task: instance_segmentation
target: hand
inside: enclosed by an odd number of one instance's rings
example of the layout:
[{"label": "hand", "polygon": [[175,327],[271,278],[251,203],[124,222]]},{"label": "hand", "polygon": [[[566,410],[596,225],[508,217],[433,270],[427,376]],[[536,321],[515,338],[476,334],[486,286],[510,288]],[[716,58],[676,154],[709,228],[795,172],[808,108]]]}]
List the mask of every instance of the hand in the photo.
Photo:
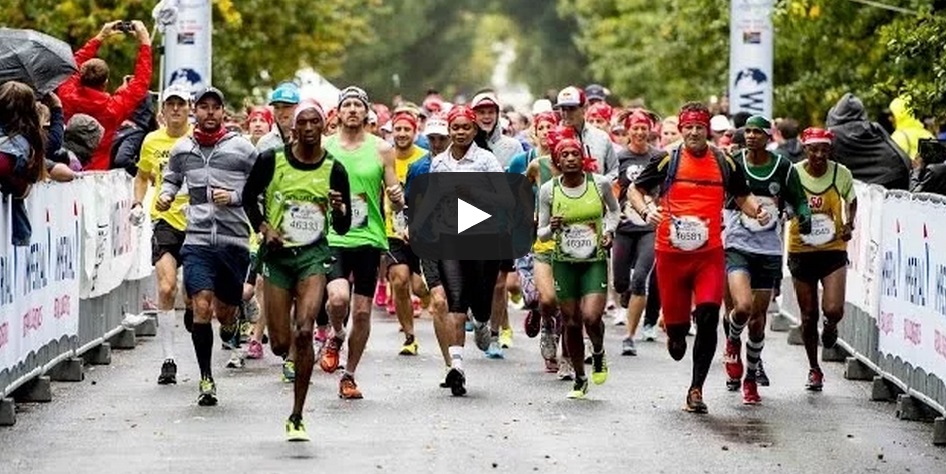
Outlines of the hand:
[{"label": "hand", "polygon": [[121,20],[117,20],[115,21],[107,22],[97,36],[101,40],[106,38],[118,34],[122,33],[116,30],[116,26],[123,22]]},{"label": "hand", "polygon": [[841,228],[840,237],[842,241],[847,242],[851,240],[853,231],[853,225],[850,223],[845,223]]},{"label": "hand", "polygon": [[340,192],[333,190],[329,190],[330,205],[333,211],[336,211],[345,214],[345,208],[342,196]]},{"label": "hand", "polygon": [[556,231],[561,230],[563,226],[564,218],[563,216],[552,216],[550,220],[550,227],[553,232]]},{"label": "hand", "polygon": [[222,189],[212,188],[212,199],[215,204],[222,206],[230,204],[231,200],[231,191]]},{"label": "hand", "polygon": [[171,195],[165,194],[161,194],[156,198],[156,202],[155,207],[158,211],[166,211],[169,209],[173,199]]},{"label": "hand", "polygon": [[145,217],[145,213],[143,207],[141,203],[134,203],[131,208],[131,211],[129,217],[130,222],[135,226],[140,226],[144,221]]},{"label": "hand", "polygon": [[392,202],[403,204],[403,190],[399,183],[389,186],[386,189],[388,197]]},{"label": "hand", "polygon": [[610,249],[611,246],[613,242],[613,233],[609,232],[607,232],[602,235],[601,244],[602,248],[606,249],[606,250]]},{"label": "hand", "polygon": [[772,217],[766,209],[760,204],[757,209],[756,216],[755,218],[761,226],[765,226],[771,221]]},{"label": "hand", "polygon": [[798,220],[799,232],[804,235],[809,235],[812,230],[812,222],[810,217],[799,216]]},{"label": "hand", "polygon": [[62,109],[62,103],[60,99],[54,92],[51,92],[45,96],[42,101],[48,108],[53,109],[58,108]]},{"label": "hand", "polygon": [[267,224],[264,223],[261,227],[260,232],[262,236],[264,244],[270,247],[277,248],[282,247],[284,243],[283,239],[279,232],[272,228]]},{"label": "hand", "polygon": [[151,37],[149,32],[143,22],[137,20],[132,21],[132,25],[136,34],[139,43],[146,45],[151,45]]},{"label": "hand", "polygon": [[658,206],[649,210],[644,217],[646,222],[651,225],[658,226],[662,220],[662,207]]}]

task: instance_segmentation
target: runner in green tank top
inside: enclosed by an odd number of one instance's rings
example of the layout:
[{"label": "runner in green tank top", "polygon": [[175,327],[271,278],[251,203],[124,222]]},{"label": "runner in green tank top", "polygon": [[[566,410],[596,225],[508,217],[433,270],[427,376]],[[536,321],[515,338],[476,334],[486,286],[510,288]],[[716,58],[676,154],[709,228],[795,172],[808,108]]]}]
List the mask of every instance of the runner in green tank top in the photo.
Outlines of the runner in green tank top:
[{"label": "runner in green tank top", "polygon": [[[295,399],[292,413],[286,423],[287,438],[291,441],[305,441],[309,439],[302,421],[302,413],[315,360],[312,342],[315,321],[321,307],[332,257],[326,236],[329,227],[340,236],[348,232],[351,222],[349,181],[344,167],[322,148],[321,141],[325,118],[321,107],[314,101],[303,101],[296,110],[293,121],[294,143],[286,148],[266,151],[257,159],[243,192],[243,205],[253,228],[263,235],[259,255],[265,281],[264,296],[267,306],[268,328],[272,351],[285,359],[293,345],[295,349],[296,376],[294,382]],[[259,201],[260,195],[264,196],[262,210]],[[290,308],[294,308],[294,318],[290,317]],[[293,318],[296,330],[292,330]]]},{"label": "runner in green tank top", "polygon": [[340,126],[338,133],[328,138],[325,147],[347,170],[351,191],[351,229],[344,235],[329,231],[328,240],[335,260],[329,273],[327,309],[334,333],[322,350],[320,365],[325,372],[334,373],[339,367],[341,347],[346,338],[345,322],[351,305],[352,326],[347,363],[339,387],[339,396],[344,399],[361,399],[362,395],[355,382],[354,375],[366,345],[370,331],[370,312],[382,252],[389,249],[382,208],[382,192],[386,192],[395,212],[403,207],[403,192],[395,171],[395,153],[393,147],[379,138],[367,132],[366,127],[370,104],[367,94],[360,88],[352,86],[340,92],[338,111]]},{"label": "runner in green tank top", "polygon": [[581,143],[575,137],[572,129],[562,127],[555,130],[552,140],[553,159],[563,174],[544,184],[539,192],[539,239],[546,242],[554,239],[555,247],[552,253],[553,274],[557,299],[566,324],[568,352],[575,371],[574,387],[567,398],[584,398],[588,390],[588,379],[585,375],[583,329],[587,332],[592,343],[592,379],[597,385],[607,381],[608,369],[603,346],[604,326],[601,320],[604,312],[608,288],[607,254],[619,216],[619,206],[611,190],[610,179],[587,172],[585,166],[595,163],[586,159]]}]

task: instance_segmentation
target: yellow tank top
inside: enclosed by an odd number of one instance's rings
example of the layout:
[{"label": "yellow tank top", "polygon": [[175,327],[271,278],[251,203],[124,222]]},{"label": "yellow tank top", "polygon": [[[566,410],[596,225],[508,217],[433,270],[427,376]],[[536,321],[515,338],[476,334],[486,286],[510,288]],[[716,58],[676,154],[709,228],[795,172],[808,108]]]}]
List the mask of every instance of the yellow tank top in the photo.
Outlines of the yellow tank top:
[{"label": "yellow tank top", "polygon": [[840,236],[844,221],[845,204],[853,199],[853,178],[848,168],[834,162],[829,162],[827,172],[821,177],[812,177],[804,167],[805,161],[795,165],[808,200],[812,215],[812,232],[806,236],[800,233],[796,217],[791,227],[789,237],[789,253],[847,250],[847,243]]},{"label": "yellow tank top", "polygon": [[[385,225],[387,237],[402,240],[406,229],[406,217],[403,212],[394,213],[392,209],[389,201],[385,198]],[[414,145],[411,153],[407,158],[395,158],[395,170],[399,182],[404,186],[410,165],[424,157],[428,152],[416,145]]]}]

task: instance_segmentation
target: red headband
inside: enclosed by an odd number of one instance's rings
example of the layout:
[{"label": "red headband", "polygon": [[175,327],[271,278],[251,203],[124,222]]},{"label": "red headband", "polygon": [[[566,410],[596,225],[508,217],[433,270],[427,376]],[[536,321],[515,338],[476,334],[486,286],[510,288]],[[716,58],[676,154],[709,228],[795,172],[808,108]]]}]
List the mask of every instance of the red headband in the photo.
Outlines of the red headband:
[{"label": "red headband", "polygon": [[678,129],[682,130],[685,126],[694,124],[698,125],[702,125],[709,130],[710,124],[710,115],[708,112],[699,110],[684,110],[686,111],[681,111],[678,117]]},{"label": "red headband", "polygon": [[641,124],[646,125],[648,129],[653,129],[653,122],[650,116],[640,110],[635,110],[627,115],[624,120],[624,126],[626,130],[630,131],[632,126]]},{"label": "red headband", "polygon": [[411,114],[407,112],[397,112],[391,121],[392,129],[396,123],[401,120],[406,121],[410,124],[412,128],[416,131],[418,127],[418,123],[416,118]]},{"label": "red headband", "polygon": [[597,117],[602,119],[610,123],[613,113],[613,109],[608,105],[604,103],[597,103],[588,108],[585,115],[586,118]]},{"label": "red headband", "polygon": [[474,123],[476,119],[476,113],[469,107],[464,105],[465,106],[457,106],[451,109],[447,117],[448,126],[449,125],[459,118],[465,118]]},{"label": "red headband", "polygon": [[270,126],[272,126],[274,122],[274,118],[272,112],[268,109],[264,107],[254,107],[250,112],[247,118],[248,123],[256,117],[260,117]]},{"label": "red headband", "polygon": [[595,159],[587,155],[582,144],[573,128],[564,126],[559,126],[550,131],[547,139],[549,147],[553,151],[552,156],[553,161],[557,167],[560,160],[561,153],[570,148],[574,148],[581,154],[583,170],[587,172],[597,172],[597,163]]},{"label": "red headband", "polygon": [[812,127],[804,130],[801,139],[803,145],[810,145],[819,143],[832,144],[834,138],[834,134],[830,130],[826,130],[821,128]]},{"label": "red headband", "polygon": [[559,121],[558,115],[553,112],[544,112],[536,115],[533,120],[534,127],[537,129],[540,123],[550,123],[553,127],[558,125]]}]

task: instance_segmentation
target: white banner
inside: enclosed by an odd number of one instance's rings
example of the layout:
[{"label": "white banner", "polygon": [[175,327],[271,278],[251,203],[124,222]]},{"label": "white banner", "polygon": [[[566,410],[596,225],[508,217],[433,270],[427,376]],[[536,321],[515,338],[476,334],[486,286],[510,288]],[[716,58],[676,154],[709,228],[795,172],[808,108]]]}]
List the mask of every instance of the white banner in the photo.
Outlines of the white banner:
[{"label": "white banner", "polygon": [[212,9],[211,0],[164,0],[165,8],[176,10],[176,21],[168,26],[164,34],[165,60],[163,83],[164,87],[177,84],[190,88],[194,92],[211,84],[212,32]]},{"label": "white banner", "polygon": [[883,204],[882,221],[880,306],[878,319],[879,335],[878,347],[881,352],[898,357],[946,381],[946,206],[940,201],[934,202],[915,198],[903,193],[887,194]]},{"label": "white banner", "polygon": [[848,245],[848,256],[850,263],[847,275],[846,300],[868,314],[877,315],[879,311],[879,287],[880,249],[883,227],[881,218],[885,191],[882,187],[855,182],[855,191],[857,198],[857,211],[854,223],[855,227],[852,238]]},{"label": "white banner", "polygon": [[8,200],[3,206],[3,236],[0,261],[0,341],[0,370],[14,366],[51,341],[59,340],[64,336],[76,336],[78,332],[79,285],[80,211],[78,183],[36,184],[25,204],[32,228],[30,246],[13,247],[9,238],[11,207]]},{"label": "white banner", "polygon": [[775,0],[732,0],[731,5],[729,83],[730,113],[746,112],[772,117],[773,111],[773,29],[771,17]]}]

